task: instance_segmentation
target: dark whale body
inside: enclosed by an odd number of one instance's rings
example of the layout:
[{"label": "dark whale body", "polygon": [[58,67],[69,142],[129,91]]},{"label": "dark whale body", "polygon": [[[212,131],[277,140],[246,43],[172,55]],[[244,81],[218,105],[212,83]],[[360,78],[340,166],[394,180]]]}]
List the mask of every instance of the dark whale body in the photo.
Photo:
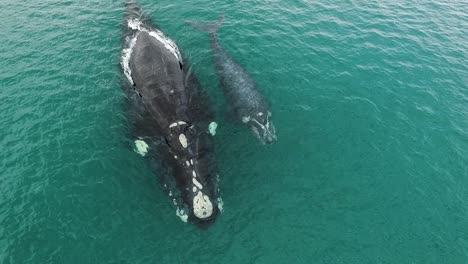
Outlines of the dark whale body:
[{"label": "dark whale body", "polygon": [[220,82],[227,101],[237,118],[245,124],[249,125],[257,138],[263,143],[272,143],[276,141],[276,133],[275,128],[271,120],[272,113],[270,111],[267,103],[263,96],[257,88],[255,82],[248,72],[221,46],[217,32],[224,18],[222,15],[219,20],[211,23],[207,23],[203,24],[191,21],[185,21],[193,27],[209,34],[210,38],[210,44],[213,55],[213,60],[218,78]]},{"label": "dark whale body", "polygon": [[212,136],[208,131],[213,129],[213,117],[208,100],[197,80],[188,67],[187,62],[183,60],[175,43],[160,31],[133,1],[127,1],[123,26],[122,71],[129,81],[123,80],[127,103],[128,117],[130,124],[131,135],[135,141],[136,150],[147,157],[151,164],[158,164],[157,173],[173,202],[177,207],[177,214],[184,220],[201,227],[206,227],[213,223],[219,213],[218,204],[219,200],[217,183],[218,177],[213,150]]}]

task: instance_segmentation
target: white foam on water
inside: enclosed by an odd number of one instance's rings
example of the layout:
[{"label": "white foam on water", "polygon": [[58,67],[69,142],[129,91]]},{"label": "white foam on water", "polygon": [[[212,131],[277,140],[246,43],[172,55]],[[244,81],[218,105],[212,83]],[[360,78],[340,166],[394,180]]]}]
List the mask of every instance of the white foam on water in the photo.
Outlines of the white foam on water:
[{"label": "white foam on water", "polygon": [[129,19],[128,22],[128,27],[133,29],[136,30],[146,32],[151,36],[164,45],[165,48],[175,56],[178,61],[182,63],[182,60],[178,46],[175,44],[176,43],[162,33],[160,30],[154,29],[150,30],[144,27],[143,23],[137,19]]},{"label": "white foam on water", "polygon": [[220,196],[217,200],[218,204],[218,209],[221,211],[219,212],[223,212],[223,208],[224,204],[222,199]]},{"label": "white foam on water", "polygon": [[142,25],[141,21],[140,21],[137,19],[129,19],[128,22],[128,27],[135,30],[140,30],[141,25]]},{"label": "white foam on water", "polygon": [[[177,44],[169,38],[164,35],[161,31],[156,29],[152,30],[146,29],[140,20],[136,19],[129,19],[127,24],[130,29],[146,32],[151,36],[164,45],[164,46],[170,53],[174,55],[179,62],[182,63],[182,58],[179,50]],[[129,62],[131,57],[132,52],[138,36],[138,32],[133,38],[128,41],[128,47],[122,50],[122,55],[121,64],[124,70],[124,74],[133,86],[135,84],[131,76],[131,70],[129,66]]]},{"label": "white foam on water", "polygon": [[158,31],[151,31],[150,30],[149,35],[153,37],[164,45],[164,47],[174,55],[178,61],[182,63],[181,55],[177,46],[173,41],[165,36],[161,31],[157,30]]},{"label": "white foam on water", "polygon": [[147,145],[145,141],[139,139],[134,141],[136,149],[135,151],[142,156],[145,156],[147,154],[149,146]]},{"label": "white foam on water", "polygon": [[131,70],[129,64],[134,45],[135,45],[138,34],[137,35],[130,40],[129,39],[129,44],[127,48],[125,49],[123,49],[122,54],[121,64],[124,70],[124,73],[127,78],[132,85],[134,85],[135,84],[131,76]]}]

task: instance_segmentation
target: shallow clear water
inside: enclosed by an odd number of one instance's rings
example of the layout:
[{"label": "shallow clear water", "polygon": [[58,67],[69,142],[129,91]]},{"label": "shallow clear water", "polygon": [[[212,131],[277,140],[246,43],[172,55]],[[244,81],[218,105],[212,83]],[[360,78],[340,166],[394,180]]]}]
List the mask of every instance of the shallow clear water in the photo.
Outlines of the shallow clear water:
[{"label": "shallow clear water", "polygon": [[[213,227],[204,231],[179,221],[146,162],[130,147],[122,104],[124,97],[119,85],[120,33],[124,5],[119,1],[21,1],[3,0],[0,12],[0,221],[0,263],[468,263],[468,5],[466,1],[355,1],[197,1],[141,0],[141,6],[190,59],[199,78],[212,97],[220,126],[216,139],[224,212]],[[224,118],[224,100],[212,65],[208,36],[183,24],[186,19],[204,21],[216,19],[222,12],[226,16],[219,33],[221,43],[251,74],[270,103],[279,141],[271,146],[260,146],[248,130],[228,123]]]}]

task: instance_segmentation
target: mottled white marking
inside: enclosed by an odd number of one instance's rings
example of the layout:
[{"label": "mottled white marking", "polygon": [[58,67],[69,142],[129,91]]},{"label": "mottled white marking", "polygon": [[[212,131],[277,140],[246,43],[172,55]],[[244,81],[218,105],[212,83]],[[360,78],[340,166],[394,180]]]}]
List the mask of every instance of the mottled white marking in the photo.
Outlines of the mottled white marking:
[{"label": "mottled white marking", "polygon": [[193,190],[194,194],[197,190],[197,189],[194,185]]},{"label": "mottled white marking", "polygon": [[257,128],[258,127],[252,126],[252,129],[257,138],[261,139],[260,134]]},{"label": "mottled white marking", "polygon": [[270,122],[269,117],[271,116],[271,112],[268,112],[268,116],[267,116],[265,125],[264,125],[254,118],[249,119],[251,122],[256,123],[257,126],[252,125],[252,129],[255,134],[262,142],[264,145],[266,140],[270,141],[272,140],[276,140],[277,138],[275,133],[275,129],[274,125]]},{"label": "mottled white marking", "polygon": [[223,201],[221,197],[220,196],[217,200],[218,204],[218,209],[221,211],[219,212],[223,212],[223,205],[224,205]]},{"label": "mottled white marking", "polygon": [[211,216],[213,211],[213,206],[208,196],[204,195],[200,190],[195,197],[193,199],[193,210],[196,217],[201,219],[206,218]]},{"label": "mottled white marking", "polygon": [[183,148],[187,148],[187,139],[185,135],[184,134],[180,134],[179,136],[179,140]]},{"label": "mottled white marking", "polygon": [[256,115],[261,116],[264,114],[261,112],[260,112]]},{"label": "mottled white marking", "polygon": [[188,219],[188,216],[183,209],[177,208],[176,210],[176,214],[182,221],[186,223]]},{"label": "mottled white marking", "polygon": [[125,75],[131,84],[134,85],[134,82],[131,76],[131,70],[129,66],[129,63],[132,52],[138,35],[135,36],[135,37],[130,40],[127,48],[125,49],[123,49],[122,54],[121,64]]},{"label": "mottled white marking", "polygon": [[217,127],[218,126],[216,122],[214,122],[214,121],[210,123],[208,127],[208,129],[209,133],[213,136],[215,136]]},{"label": "mottled white marking", "polygon": [[183,125],[187,123],[183,121],[178,121],[178,123],[177,121],[178,125]]},{"label": "mottled white marking", "polygon": [[172,201],[174,205],[177,205],[176,199],[173,199]]},{"label": "mottled white marking", "polygon": [[175,56],[178,61],[182,63],[182,59],[178,48],[176,44],[171,39],[167,37],[160,31],[156,29],[148,30],[150,29],[145,28],[141,21],[137,19],[131,19],[129,20],[128,21],[128,27],[133,29],[136,30],[146,32],[151,36],[164,45],[164,46],[169,52]]},{"label": "mottled white marking", "polygon": [[198,187],[198,189],[203,189],[202,185],[199,183],[197,179],[193,178],[192,179],[192,180],[196,187]]},{"label": "mottled white marking", "polygon": [[246,123],[250,121],[250,116],[245,116],[247,117],[242,117],[242,122],[245,123]]},{"label": "mottled white marking", "polygon": [[169,195],[171,198],[172,195],[172,191],[169,191]]},{"label": "mottled white marking", "polygon": [[272,115],[272,114],[269,110],[268,112],[268,117],[271,117]]},{"label": "mottled white marking", "polygon": [[134,141],[136,149],[136,152],[142,156],[145,156],[147,154],[149,146],[147,145],[145,141],[139,139]]},{"label": "mottled white marking", "polygon": [[193,178],[194,177],[196,177],[197,176],[195,171],[192,171]]}]

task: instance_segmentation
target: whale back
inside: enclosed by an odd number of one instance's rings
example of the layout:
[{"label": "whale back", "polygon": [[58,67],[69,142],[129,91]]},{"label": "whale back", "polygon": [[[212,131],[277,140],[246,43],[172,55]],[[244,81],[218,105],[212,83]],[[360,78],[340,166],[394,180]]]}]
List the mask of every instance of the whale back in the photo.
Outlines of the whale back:
[{"label": "whale back", "polygon": [[137,37],[130,59],[129,66],[131,70],[131,77],[146,106],[157,118],[160,128],[166,128],[174,121],[187,119],[186,113],[187,98],[184,83],[184,76],[181,65],[176,57],[165,48],[163,44],[146,32],[140,32]]}]

